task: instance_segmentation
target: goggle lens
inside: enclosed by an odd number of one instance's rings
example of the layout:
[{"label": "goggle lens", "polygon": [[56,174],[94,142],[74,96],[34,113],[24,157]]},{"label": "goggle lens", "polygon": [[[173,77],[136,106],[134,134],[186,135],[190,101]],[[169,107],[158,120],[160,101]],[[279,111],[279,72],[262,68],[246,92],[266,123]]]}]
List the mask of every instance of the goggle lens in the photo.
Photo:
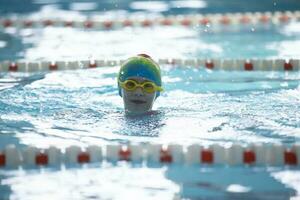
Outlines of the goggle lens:
[{"label": "goggle lens", "polygon": [[137,86],[137,84],[133,81],[126,81],[124,85],[126,89],[131,90],[135,90]]},{"label": "goggle lens", "polygon": [[147,92],[151,93],[155,91],[155,87],[153,83],[149,82],[147,82],[143,84],[143,90]]}]

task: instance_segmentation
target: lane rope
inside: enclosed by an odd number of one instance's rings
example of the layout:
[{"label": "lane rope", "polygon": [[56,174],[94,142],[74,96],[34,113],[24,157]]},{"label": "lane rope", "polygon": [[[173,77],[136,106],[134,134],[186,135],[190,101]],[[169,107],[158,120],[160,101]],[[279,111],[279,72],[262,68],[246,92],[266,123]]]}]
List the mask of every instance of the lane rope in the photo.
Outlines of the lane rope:
[{"label": "lane rope", "polygon": [[[196,59],[189,59],[171,58],[169,59],[157,59],[156,62],[161,65],[167,65],[177,67],[192,67],[202,69],[215,70],[238,71],[300,71],[300,59]],[[68,70],[85,69],[103,67],[116,67],[121,65],[125,60],[118,60],[108,59],[106,60],[92,60],[70,61],[43,61],[39,62],[7,61],[0,62],[0,72],[41,72],[63,70]]]},{"label": "lane rope", "polygon": [[89,29],[106,30],[128,27],[141,27],[164,26],[205,27],[206,29],[211,27],[215,28],[220,26],[225,27],[232,25],[236,25],[250,27],[262,25],[263,26],[267,26],[271,24],[277,25],[300,21],[300,11],[286,11],[284,12],[257,12],[237,13],[215,14],[206,14],[174,15],[158,17],[138,18],[129,17],[124,19],[99,19],[99,16],[86,16],[81,19],[74,19],[70,20],[58,18],[48,18],[36,19],[24,16],[4,17],[0,18],[0,30],[13,27],[21,29],[26,28],[60,27],[68,27]]},{"label": "lane rope", "polygon": [[186,147],[178,144],[171,144],[167,145],[159,144],[138,144],[122,145],[114,144],[103,146],[92,145],[85,148],[77,146],[70,146],[65,149],[61,149],[51,146],[45,149],[41,149],[31,146],[19,149],[14,145],[7,145],[4,149],[0,150],[0,167],[10,169],[21,167],[36,167],[40,166],[47,167],[52,166],[92,163],[110,162],[115,163],[119,161],[126,161],[134,163],[178,164],[185,165],[224,165],[235,166],[239,165],[262,166],[300,166],[300,144],[296,143],[289,147],[282,144],[270,144],[254,143],[246,145],[236,144],[226,147],[216,144],[206,146],[195,144]]}]

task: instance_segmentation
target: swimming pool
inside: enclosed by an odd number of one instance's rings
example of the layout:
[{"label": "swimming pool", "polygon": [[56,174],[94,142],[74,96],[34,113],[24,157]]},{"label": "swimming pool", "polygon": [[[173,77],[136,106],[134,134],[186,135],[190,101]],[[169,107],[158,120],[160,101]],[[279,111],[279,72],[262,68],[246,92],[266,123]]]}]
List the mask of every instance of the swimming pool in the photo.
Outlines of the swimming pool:
[{"label": "swimming pool", "polygon": [[[287,146],[291,146],[299,141],[300,109],[299,71],[256,71],[210,70],[202,66],[195,67],[191,64],[161,64],[165,92],[157,100],[154,114],[136,118],[124,116],[122,100],[118,95],[116,81],[117,67],[105,66],[92,69],[84,69],[47,72],[2,72],[0,80],[0,134],[0,149],[11,143],[19,149],[31,146],[42,148],[47,148],[51,145],[64,149],[73,145],[84,147],[91,145],[104,146],[118,144],[179,144],[185,148],[194,144],[208,145],[215,144],[226,146],[236,143],[245,145],[255,143],[281,143]],[[86,165],[57,165],[53,167],[31,167],[23,166],[16,169],[0,169],[1,180],[0,195],[2,199],[122,199],[127,198],[158,199],[287,199],[299,197],[299,166],[267,166],[189,165],[175,164],[167,165],[127,162],[112,163],[104,161]],[[296,20],[288,23],[263,26],[253,26],[207,27],[207,31],[197,26],[156,26],[144,27],[140,26],[103,30],[57,26],[30,28],[20,28],[8,27],[0,30],[0,61],[10,60],[23,62],[40,61],[79,61],[79,69],[85,66],[83,60],[96,59],[121,60],[141,52],[150,54],[154,58],[211,59],[299,59],[300,23]],[[263,6],[257,7],[231,1],[221,4],[216,1],[190,1],[184,5],[179,1],[158,1],[150,6],[146,2],[90,3],[65,1],[53,2],[31,1],[22,9],[15,5],[0,6],[3,11],[1,17],[12,18],[22,16],[35,18],[41,16],[47,18],[50,14],[63,19],[74,18],[80,20],[88,15],[112,19],[129,16],[149,18],[161,17],[161,14],[219,13],[243,11],[261,11],[294,10],[299,3],[295,1],[279,1],[271,7],[267,1],[261,1]]]}]

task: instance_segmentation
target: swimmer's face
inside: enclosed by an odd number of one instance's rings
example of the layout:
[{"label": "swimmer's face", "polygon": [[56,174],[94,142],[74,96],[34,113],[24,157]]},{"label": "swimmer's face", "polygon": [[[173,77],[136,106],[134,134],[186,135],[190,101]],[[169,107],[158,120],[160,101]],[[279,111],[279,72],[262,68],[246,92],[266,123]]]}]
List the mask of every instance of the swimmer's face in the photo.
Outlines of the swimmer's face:
[{"label": "swimmer's face", "polygon": [[[144,91],[141,87],[137,87],[135,90],[131,91],[126,90],[123,88],[121,88],[122,95],[124,104],[125,110],[128,113],[137,114],[144,113],[151,110],[156,96],[156,92],[149,93]],[[131,77],[126,80],[133,80],[140,84],[145,82],[146,81],[150,81],[146,79],[141,77]]]}]

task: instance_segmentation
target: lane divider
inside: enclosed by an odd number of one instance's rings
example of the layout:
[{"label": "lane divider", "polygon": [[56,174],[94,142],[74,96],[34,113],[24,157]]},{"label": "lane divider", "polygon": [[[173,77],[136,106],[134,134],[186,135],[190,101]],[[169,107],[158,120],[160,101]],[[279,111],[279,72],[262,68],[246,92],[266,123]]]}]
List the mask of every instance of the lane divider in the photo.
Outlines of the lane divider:
[{"label": "lane divider", "polygon": [[24,16],[1,18],[0,21],[0,29],[4,29],[12,27],[19,28],[29,28],[58,27],[67,27],[91,29],[109,30],[112,29],[128,27],[141,27],[164,26],[181,26],[188,27],[203,26],[207,27],[214,26],[219,26],[240,25],[245,26],[277,24],[284,24],[295,21],[300,21],[300,11],[286,11],[284,12],[278,12],[270,13],[272,12],[238,13],[214,14],[209,14],[201,15],[203,14],[180,15],[163,16],[154,18],[139,18],[135,17],[134,19],[130,18],[120,19],[100,19],[96,16],[83,17],[82,19],[73,20],[69,20],[58,18],[51,18],[35,19]]},{"label": "lane divider", "polygon": [[8,169],[21,167],[54,166],[90,163],[113,162],[123,161],[137,163],[175,164],[190,165],[226,165],[233,166],[240,165],[279,166],[300,166],[300,144],[296,143],[289,147],[282,144],[266,144],[254,143],[249,145],[233,144],[229,147],[225,147],[217,144],[213,144],[209,146],[204,146],[196,144],[185,147],[177,144],[164,145],[160,144],[142,144],[122,145],[112,144],[105,146],[97,146],[93,145],[83,149],[78,146],[71,146],[65,149],[59,149],[53,146],[46,149],[41,149],[31,146],[20,149],[13,145],[7,145],[4,149],[0,150],[0,167]]},{"label": "lane divider", "polygon": [[[195,59],[181,59],[173,58],[171,59],[157,59],[158,64],[163,65],[170,65],[176,67],[189,67],[202,68],[212,70],[244,71],[300,71],[300,59],[275,59],[271,60],[265,59]],[[15,61],[17,62],[8,61],[0,62],[0,72],[42,72],[49,71],[66,70],[85,69],[101,67],[116,67],[121,65],[125,60],[83,60],[81,61],[53,61],[31,62],[23,62]]]}]

